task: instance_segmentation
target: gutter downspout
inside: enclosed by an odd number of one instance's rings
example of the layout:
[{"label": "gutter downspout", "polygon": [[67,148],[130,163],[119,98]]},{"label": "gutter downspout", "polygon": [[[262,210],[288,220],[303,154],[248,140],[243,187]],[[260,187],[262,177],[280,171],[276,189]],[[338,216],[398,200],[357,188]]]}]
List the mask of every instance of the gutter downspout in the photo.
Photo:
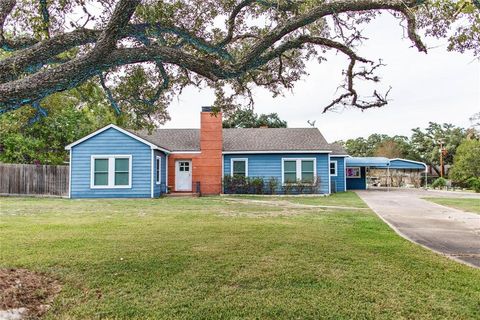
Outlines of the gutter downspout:
[{"label": "gutter downspout", "polygon": [[166,168],[165,171],[166,179],[165,183],[166,187],[165,192],[167,195],[168,191],[168,171],[169,161],[168,163],[169,156],[167,153],[165,156],[165,164]]}]

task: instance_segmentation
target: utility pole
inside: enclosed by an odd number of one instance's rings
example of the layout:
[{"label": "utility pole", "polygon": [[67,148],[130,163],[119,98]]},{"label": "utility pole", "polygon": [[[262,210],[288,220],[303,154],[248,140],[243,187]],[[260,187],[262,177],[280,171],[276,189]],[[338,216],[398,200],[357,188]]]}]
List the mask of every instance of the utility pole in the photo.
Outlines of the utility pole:
[{"label": "utility pole", "polygon": [[444,151],[443,142],[444,144],[443,140],[441,140],[439,141],[440,145],[440,176],[443,177],[444,177],[444,160],[443,160],[445,149]]}]

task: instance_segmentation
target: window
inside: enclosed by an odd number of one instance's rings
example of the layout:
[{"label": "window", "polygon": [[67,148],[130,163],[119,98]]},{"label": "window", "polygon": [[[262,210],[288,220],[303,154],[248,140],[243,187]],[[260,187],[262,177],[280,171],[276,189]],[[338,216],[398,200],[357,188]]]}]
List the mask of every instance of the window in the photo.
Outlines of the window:
[{"label": "window", "polygon": [[160,184],[161,182],[161,158],[162,157],[158,156],[156,158],[156,184]]},{"label": "window", "polygon": [[115,168],[114,185],[117,186],[124,186],[129,184],[129,159],[127,158],[115,158]]},{"label": "window", "polygon": [[296,160],[292,161],[284,161],[284,182],[287,183],[293,183],[297,181],[297,175]]},{"label": "window", "polygon": [[179,162],[179,171],[182,172],[189,172],[190,170],[190,162],[186,161],[183,161]]},{"label": "window", "polygon": [[231,176],[240,176],[247,177],[248,175],[248,159],[246,158],[232,158],[231,161]]},{"label": "window", "polygon": [[312,160],[302,160],[301,163],[301,181],[304,182],[313,183],[314,179],[314,165]]},{"label": "window", "polygon": [[305,183],[314,183],[316,174],[316,159],[312,158],[298,159],[283,158],[282,161],[282,183],[294,183],[300,180]]},{"label": "window", "polygon": [[337,176],[337,161],[331,161],[330,164],[330,175],[333,176]]},{"label": "window", "polygon": [[107,186],[108,184],[108,158],[104,159],[95,159],[94,162],[94,185],[99,186]]},{"label": "window", "polygon": [[91,188],[131,188],[131,155],[109,155],[107,156],[91,156]]},{"label": "window", "polygon": [[361,171],[360,167],[348,167],[346,170],[346,177],[349,178],[361,178]]}]

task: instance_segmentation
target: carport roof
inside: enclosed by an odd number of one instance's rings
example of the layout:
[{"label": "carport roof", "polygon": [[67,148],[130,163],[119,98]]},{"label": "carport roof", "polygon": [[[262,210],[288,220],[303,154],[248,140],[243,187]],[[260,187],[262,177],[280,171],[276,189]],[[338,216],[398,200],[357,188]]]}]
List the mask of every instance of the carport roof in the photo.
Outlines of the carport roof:
[{"label": "carport roof", "polygon": [[383,157],[347,157],[346,160],[346,166],[351,167],[358,167],[381,168],[401,169],[420,170],[426,170],[427,167],[425,163],[414,161],[413,160],[394,158],[396,159],[390,159]]},{"label": "carport roof", "polygon": [[387,158],[383,157],[348,157],[350,158],[346,158],[346,165],[351,167],[352,166],[368,167],[375,168],[386,168],[389,166],[390,162],[391,161]]}]

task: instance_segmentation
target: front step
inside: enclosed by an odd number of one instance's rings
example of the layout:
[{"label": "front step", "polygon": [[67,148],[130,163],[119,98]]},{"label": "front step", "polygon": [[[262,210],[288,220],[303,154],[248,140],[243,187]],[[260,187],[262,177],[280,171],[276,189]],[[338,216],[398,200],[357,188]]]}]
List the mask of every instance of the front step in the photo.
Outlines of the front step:
[{"label": "front step", "polygon": [[199,193],[181,192],[174,192],[172,193],[164,194],[164,196],[169,197],[199,197],[200,195]]}]

